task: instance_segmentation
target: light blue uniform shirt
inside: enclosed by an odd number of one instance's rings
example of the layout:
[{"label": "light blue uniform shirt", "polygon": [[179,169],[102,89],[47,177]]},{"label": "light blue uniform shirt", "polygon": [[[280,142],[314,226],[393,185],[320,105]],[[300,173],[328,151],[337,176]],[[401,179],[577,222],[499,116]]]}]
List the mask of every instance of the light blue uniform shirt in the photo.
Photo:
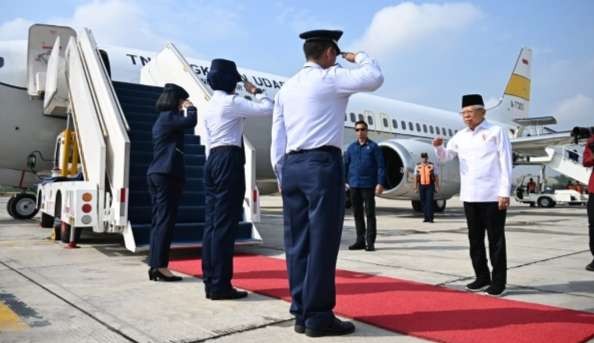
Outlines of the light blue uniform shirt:
[{"label": "light blue uniform shirt", "polygon": [[287,81],[276,95],[273,116],[272,130],[271,161],[274,170],[278,178],[278,165],[284,155],[292,151],[313,149],[325,146],[332,146],[342,149],[343,144],[344,117],[349,97],[356,92],[373,91],[379,88],[383,82],[383,75],[377,63],[365,53],[360,52],[356,56],[355,62],[360,67],[351,69],[336,65],[326,69],[315,63],[307,62],[301,70]]}]

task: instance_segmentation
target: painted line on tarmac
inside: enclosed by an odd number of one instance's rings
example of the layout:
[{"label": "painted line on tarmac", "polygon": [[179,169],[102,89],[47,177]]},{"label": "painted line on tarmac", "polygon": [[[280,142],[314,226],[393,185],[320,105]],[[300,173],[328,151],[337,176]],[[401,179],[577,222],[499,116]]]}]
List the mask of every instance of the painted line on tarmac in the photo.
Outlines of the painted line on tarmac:
[{"label": "painted line on tarmac", "polygon": [[0,332],[8,332],[23,331],[29,328],[29,326],[8,306],[1,302],[0,303]]},{"label": "painted line on tarmac", "polygon": [[46,287],[17,269],[2,261],[0,261],[0,264],[24,278],[42,289],[48,293],[59,299],[73,308],[79,311],[95,321],[104,327],[125,339],[131,342],[138,343],[138,341],[132,338],[116,328],[98,318],[89,312],[73,303],[55,292]]}]

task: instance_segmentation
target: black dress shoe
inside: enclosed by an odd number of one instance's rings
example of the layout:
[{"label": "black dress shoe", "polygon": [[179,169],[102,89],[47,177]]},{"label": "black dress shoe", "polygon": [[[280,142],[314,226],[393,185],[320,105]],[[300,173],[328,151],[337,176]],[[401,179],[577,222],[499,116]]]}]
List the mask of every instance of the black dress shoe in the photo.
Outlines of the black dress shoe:
[{"label": "black dress shoe", "polygon": [[358,242],[353,244],[347,249],[352,250],[362,250],[366,247],[364,243],[360,243]]},{"label": "black dress shoe", "polygon": [[375,251],[375,249],[374,245],[367,245],[365,249],[367,251]]},{"label": "black dress shoe", "polygon": [[466,285],[466,289],[475,292],[481,291],[483,290],[490,286],[490,280],[478,280],[478,279],[474,281],[473,282]]},{"label": "black dress shoe", "polygon": [[156,268],[150,268],[148,272],[149,276],[149,280],[154,281],[161,281],[170,282],[181,281],[182,279],[181,277],[177,276],[167,276],[162,273]]},{"label": "black dress shoe", "polygon": [[590,271],[594,271],[594,260],[584,268],[587,270]]},{"label": "black dress shoe", "polygon": [[305,328],[305,334],[310,337],[335,336],[346,335],[355,332],[355,327],[353,323],[345,321],[342,321],[336,318],[334,320],[328,327],[319,329]]},{"label": "black dress shoe", "polygon": [[505,293],[506,287],[504,286],[500,286],[492,285],[488,287],[485,292],[489,295],[494,296],[503,296]]},{"label": "black dress shoe", "polygon": [[305,321],[297,317],[295,317],[294,331],[297,333],[301,334],[305,333]]},{"label": "black dress shoe", "polygon": [[211,292],[210,295],[210,299],[213,300],[228,300],[239,299],[244,298],[248,296],[248,293],[244,291],[239,291],[236,289],[232,288],[232,289],[226,292],[220,293]]}]

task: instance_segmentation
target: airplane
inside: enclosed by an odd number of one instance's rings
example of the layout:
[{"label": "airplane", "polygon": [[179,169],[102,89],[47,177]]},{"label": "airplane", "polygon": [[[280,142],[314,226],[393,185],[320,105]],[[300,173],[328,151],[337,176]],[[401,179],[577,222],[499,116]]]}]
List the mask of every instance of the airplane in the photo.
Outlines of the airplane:
[{"label": "airplane", "polygon": [[[386,186],[382,198],[411,200],[414,210],[420,210],[419,196],[415,191],[414,168],[422,152],[428,152],[431,160],[438,163],[430,141],[436,136],[442,136],[447,140],[464,126],[458,113],[364,93],[352,95],[344,117],[345,147],[355,139],[354,125],[357,120],[363,120],[369,125],[369,138],[379,143],[386,162]],[[24,189],[39,182],[36,172],[43,170],[51,170],[54,166],[56,138],[64,129],[66,124],[64,116],[49,116],[43,114],[43,100],[31,97],[27,92],[27,62],[29,58],[46,61],[53,45],[47,43],[47,53],[27,57],[27,41],[0,41],[0,147],[0,185],[9,185]],[[519,140],[527,156],[542,156],[546,146],[561,144],[569,141],[568,133],[557,133],[536,137],[520,137],[524,128],[513,121],[522,119],[524,124],[531,121],[527,119],[530,101],[530,76],[532,53],[529,48],[522,48],[502,97],[496,105],[488,109],[487,119],[509,130],[512,142]],[[103,61],[114,81],[140,83],[140,69],[149,62],[156,52],[106,45],[100,47]],[[263,194],[276,191],[276,180],[269,161],[271,118],[247,120],[245,133],[256,149],[256,174]],[[441,189],[435,196],[435,209],[442,212],[446,206],[446,201],[459,192],[459,163],[455,160],[439,164]],[[271,98],[280,89],[287,78],[269,73],[238,67],[242,76],[264,90]],[[7,205],[8,212],[16,219],[30,218],[35,214],[35,197],[29,193],[23,192],[11,198]],[[210,61],[191,58],[186,58],[195,73],[205,84]],[[237,94],[248,96],[239,83]],[[31,167],[31,159],[38,160],[34,171]],[[296,67],[303,61],[295,61]],[[522,151],[513,151],[519,155]]]}]

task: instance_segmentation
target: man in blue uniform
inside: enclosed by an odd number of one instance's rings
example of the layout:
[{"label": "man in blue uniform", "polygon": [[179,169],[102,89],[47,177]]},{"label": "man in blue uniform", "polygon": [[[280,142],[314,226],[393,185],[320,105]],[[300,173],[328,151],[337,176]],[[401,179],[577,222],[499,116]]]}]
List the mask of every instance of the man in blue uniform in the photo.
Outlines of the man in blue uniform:
[{"label": "man in blue uniform", "polygon": [[[368,127],[365,121],[357,121],[355,125],[357,140],[349,146],[344,156],[344,166],[346,175],[347,185],[349,186],[352,206],[356,229],[357,238],[355,243],[349,246],[349,250],[360,250],[375,251],[376,229],[375,202],[375,195],[383,194],[384,174],[384,159],[381,150],[377,144],[368,138]],[[363,212],[364,208],[366,213],[367,221],[367,230],[366,230]]]},{"label": "man in blue uniform", "polygon": [[277,94],[273,114],[271,157],[272,165],[280,181],[284,207],[285,249],[292,301],[290,312],[296,316],[295,331],[310,336],[341,335],[355,331],[353,323],[340,321],[332,314],[335,303],[335,270],[344,217],[345,185],[341,149],[343,145],[344,117],[349,97],[356,92],[377,90],[383,82],[381,70],[375,61],[362,52],[341,54],[347,61],[358,64],[358,68],[346,69],[336,64],[336,58],[340,52],[337,43],[343,31],[317,30],[300,34],[305,41],[303,48],[307,62],[301,70],[287,81]]},{"label": "man in blue uniform", "polygon": [[242,215],[242,206],[245,193],[245,174],[244,167],[245,161],[242,140],[246,118],[260,116],[271,116],[273,107],[272,100],[249,82],[244,81],[245,90],[255,96],[258,101],[252,101],[235,94],[236,84],[242,80],[233,61],[222,59],[213,59],[206,79],[213,90],[213,95],[204,109],[200,124],[202,138],[206,146],[207,158],[205,175],[206,183],[206,220],[203,238],[202,259],[206,297],[213,300],[239,299],[247,296],[246,292],[236,290],[232,285],[234,241]]}]

